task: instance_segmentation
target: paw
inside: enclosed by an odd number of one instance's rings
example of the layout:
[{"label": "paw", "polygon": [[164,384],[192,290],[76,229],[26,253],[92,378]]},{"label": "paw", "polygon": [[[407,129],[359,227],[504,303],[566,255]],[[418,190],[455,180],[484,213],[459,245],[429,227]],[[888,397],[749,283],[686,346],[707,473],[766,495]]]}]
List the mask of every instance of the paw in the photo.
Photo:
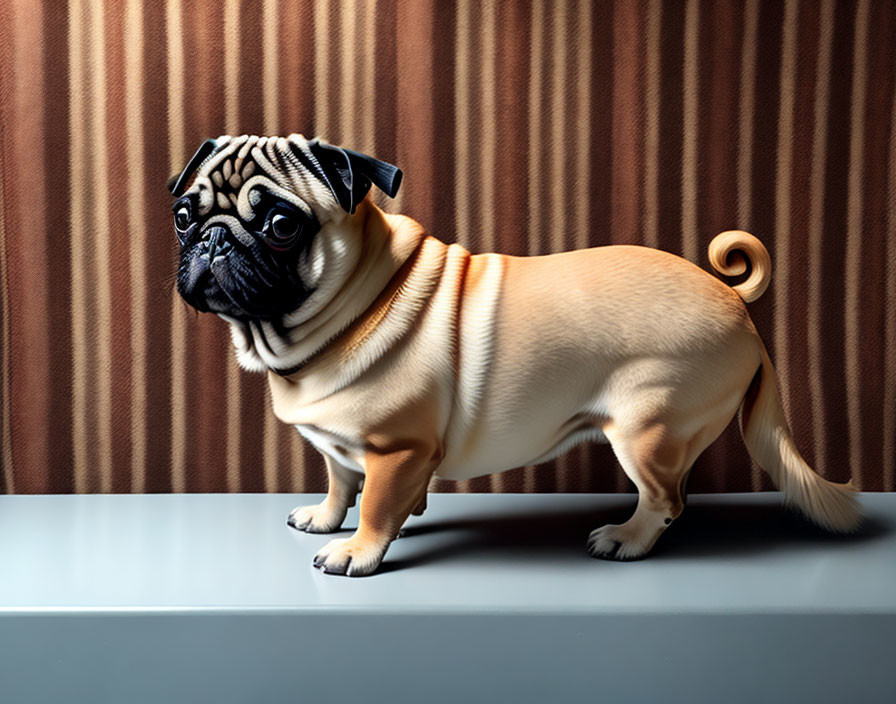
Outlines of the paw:
[{"label": "paw", "polygon": [[332,540],[315,555],[313,565],[325,573],[352,576],[362,576],[367,575],[375,571],[382,561],[387,546],[382,546],[368,542],[363,542],[353,538]]},{"label": "paw", "polygon": [[345,517],[345,512],[333,509],[325,502],[318,505],[300,507],[293,510],[286,521],[289,526],[308,533],[327,533],[336,531],[340,528]]},{"label": "paw", "polygon": [[603,559],[622,561],[630,561],[643,558],[649,551],[654,541],[646,542],[637,535],[631,535],[624,525],[606,525],[591,532],[587,544],[588,553],[593,557]]}]

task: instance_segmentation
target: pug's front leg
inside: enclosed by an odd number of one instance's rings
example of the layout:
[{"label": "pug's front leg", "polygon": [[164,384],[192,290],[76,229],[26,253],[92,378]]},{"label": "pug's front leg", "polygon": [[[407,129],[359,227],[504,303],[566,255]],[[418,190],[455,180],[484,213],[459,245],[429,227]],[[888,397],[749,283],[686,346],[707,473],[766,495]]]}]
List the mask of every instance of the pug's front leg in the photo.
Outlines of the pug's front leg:
[{"label": "pug's front leg", "polygon": [[392,540],[396,538],[403,524],[420,500],[421,491],[424,491],[435,468],[432,452],[415,449],[383,454],[370,454],[365,459],[365,483],[361,499],[359,528],[351,538],[333,540],[321,549],[314,558],[314,565],[326,573],[359,576],[370,574],[379,566]]},{"label": "pug's front leg", "polygon": [[321,504],[296,508],[290,513],[287,522],[290,526],[308,533],[330,533],[338,530],[344,521],[348,508],[354,506],[357,494],[363,480],[363,475],[353,470],[347,469],[328,456],[324,455],[329,477],[328,495]]}]

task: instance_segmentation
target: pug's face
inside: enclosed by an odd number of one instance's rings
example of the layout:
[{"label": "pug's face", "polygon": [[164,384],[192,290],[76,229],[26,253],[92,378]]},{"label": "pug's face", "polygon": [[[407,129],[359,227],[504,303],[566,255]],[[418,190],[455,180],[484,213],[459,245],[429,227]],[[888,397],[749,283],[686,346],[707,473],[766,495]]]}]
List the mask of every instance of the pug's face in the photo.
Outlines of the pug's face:
[{"label": "pug's face", "polygon": [[329,190],[302,162],[314,156],[305,140],[297,135],[289,139],[248,137],[218,139],[198,170],[190,187],[177,198],[172,207],[175,231],[181,244],[177,281],[178,291],[185,300],[199,311],[219,313],[241,320],[252,319],[273,320],[299,308],[313,291],[300,273],[324,218],[338,205]]},{"label": "pug's face", "polygon": [[393,198],[401,182],[401,170],[369,156],[294,134],[287,137],[227,136],[205,142],[172,184],[174,227],[181,246],[177,279],[178,292],[193,307],[241,321],[256,320],[274,321],[300,309],[320,281],[324,258],[315,243],[324,227],[337,226],[363,200],[373,183]]}]

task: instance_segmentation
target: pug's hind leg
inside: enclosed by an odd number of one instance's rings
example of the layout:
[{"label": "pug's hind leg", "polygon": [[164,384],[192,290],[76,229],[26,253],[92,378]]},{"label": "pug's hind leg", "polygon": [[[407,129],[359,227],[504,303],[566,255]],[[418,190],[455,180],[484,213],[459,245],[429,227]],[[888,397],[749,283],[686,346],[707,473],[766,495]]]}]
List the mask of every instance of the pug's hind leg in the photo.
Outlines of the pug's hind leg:
[{"label": "pug's hind leg", "polygon": [[364,477],[361,473],[345,468],[328,456],[324,455],[328,472],[329,486],[326,499],[321,504],[296,508],[290,514],[287,521],[288,525],[308,533],[327,533],[337,531],[344,521],[348,508],[355,505],[356,497]]},{"label": "pug's hind leg", "polygon": [[664,531],[681,513],[684,507],[681,490],[686,469],[688,443],[672,437],[666,425],[658,424],[636,433],[608,436],[616,455],[625,472],[638,488],[639,496],[636,511],[628,521],[620,525],[606,525],[591,532],[587,544],[588,552],[594,557],[624,561],[639,559],[647,554]]}]

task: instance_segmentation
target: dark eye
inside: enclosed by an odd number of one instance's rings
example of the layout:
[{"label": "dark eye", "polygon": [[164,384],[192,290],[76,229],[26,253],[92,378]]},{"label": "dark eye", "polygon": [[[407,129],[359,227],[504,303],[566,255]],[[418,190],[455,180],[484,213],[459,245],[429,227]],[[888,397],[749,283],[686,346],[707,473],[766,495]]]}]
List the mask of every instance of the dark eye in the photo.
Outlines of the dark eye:
[{"label": "dark eye", "polygon": [[276,214],[272,220],[271,225],[273,235],[278,239],[285,240],[290,239],[296,235],[299,227],[299,221],[291,216],[284,214]]},{"label": "dark eye", "polygon": [[176,229],[181,233],[185,232],[191,224],[191,216],[189,207],[186,204],[177,209],[174,215],[174,221]]},{"label": "dark eye", "polygon": [[279,251],[284,251],[293,245],[302,229],[302,222],[297,214],[276,210],[271,217],[266,228],[265,239],[272,248]]}]

